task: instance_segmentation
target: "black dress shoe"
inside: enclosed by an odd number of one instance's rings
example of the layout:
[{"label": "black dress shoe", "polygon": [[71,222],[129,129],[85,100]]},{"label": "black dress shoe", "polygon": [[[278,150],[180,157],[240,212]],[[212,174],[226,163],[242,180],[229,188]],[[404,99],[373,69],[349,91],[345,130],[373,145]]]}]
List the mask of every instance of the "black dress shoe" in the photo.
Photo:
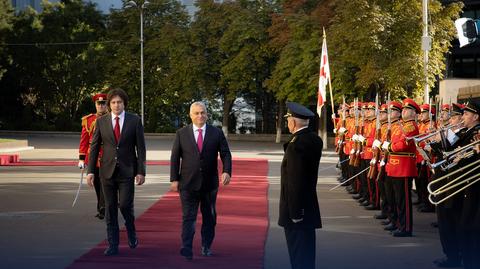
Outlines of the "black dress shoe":
[{"label": "black dress shoe", "polygon": [[362,195],[358,193],[353,195],[352,194],[352,198],[357,200],[363,197],[362,196]]},{"label": "black dress shoe", "polygon": [[379,213],[381,214],[375,214],[374,217],[376,219],[387,219],[387,216],[385,214]]},{"label": "black dress shoe", "polygon": [[438,228],[438,222],[436,221],[433,222],[429,225],[434,228]]},{"label": "black dress shoe", "polygon": [[138,245],[138,239],[135,237],[130,238],[129,236],[128,243],[129,247],[132,249],[136,248]]},{"label": "black dress shoe", "polygon": [[398,230],[394,231],[393,230],[392,235],[395,237],[411,237],[412,235],[412,233],[410,232]]},{"label": "black dress shoe", "polygon": [[375,204],[371,204],[365,207],[366,210],[380,210],[380,209],[379,207],[374,205]]},{"label": "black dress shoe", "polygon": [[395,225],[392,223],[389,224],[384,227],[384,230],[389,231],[395,231],[397,229],[396,225]]},{"label": "black dress shoe", "polygon": [[430,213],[435,212],[435,208],[431,206],[425,206],[423,207],[418,209],[418,212],[425,213]]},{"label": "black dress shoe", "polygon": [[110,246],[104,251],[104,255],[107,256],[111,256],[118,255],[119,252],[118,247],[119,246]]},{"label": "black dress shoe", "polygon": [[392,222],[391,221],[387,219],[382,221],[381,220],[381,225],[388,225]]},{"label": "black dress shoe", "polygon": [[103,220],[105,218],[104,214],[101,213],[97,214],[98,216],[97,215],[98,219]]},{"label": "black dress shoe", "polygon": [[433,263],[439,267],[443,268],[460,267],[461,265],[461,261],[458,257],[458,259],[450,259],[446,257],[444,258],[442,258],[434,260]]},{"label": "black dress shoe", "polygon": [[367,200],[363,201],[365,202],[360,203],[360,205],[366,207],[370,205],[370,202]]},{"label": "black dress shoe", "polygon": [[210,248],[206,247],[204,247],[202,246],[201,250],[201,254],[202,256],[211,257],[213,254]]},{"label": "black dress shoe", "polygon": [[182,247],[180,251],[180,254],[186,258],[188,260],[192,260],[193,258],[193,253],[191,249],[186,248]]}]

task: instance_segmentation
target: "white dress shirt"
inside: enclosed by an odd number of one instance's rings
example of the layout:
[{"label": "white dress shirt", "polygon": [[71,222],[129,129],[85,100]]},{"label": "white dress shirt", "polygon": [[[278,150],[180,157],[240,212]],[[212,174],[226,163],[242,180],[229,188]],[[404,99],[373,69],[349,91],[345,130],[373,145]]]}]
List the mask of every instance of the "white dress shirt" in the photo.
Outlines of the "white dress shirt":
[{"label": "white dress shirt", "polygon": [[205,124],[200,128],[199,129],[196,125],[192,124],[193,125],[193,129],[195,140],[196,143],[198,141],[198,137],[199,133],[198,130],[201,129],[202,129],[202,138],[203,140],[201,141],[204,141],[206,128],[206,124]]},{"label": "white dress shirt", "polygon": [[[122,132],[123,128],[123,126],[125,118],[125,111],[124,111],[117,117],[119,117],[120,129],[120,133]],[[114,130],[116,123],[116,119],[114,119],[118,116],[116,115],[112,113],[111,112],[112,122],[112,127]]]}]

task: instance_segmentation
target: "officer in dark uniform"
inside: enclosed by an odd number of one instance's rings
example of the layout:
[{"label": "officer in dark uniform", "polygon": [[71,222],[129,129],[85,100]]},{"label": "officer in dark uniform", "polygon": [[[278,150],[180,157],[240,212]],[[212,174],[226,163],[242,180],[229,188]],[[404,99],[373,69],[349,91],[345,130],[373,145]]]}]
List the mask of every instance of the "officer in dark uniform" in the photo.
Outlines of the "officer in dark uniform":
[{"label": "officer in dark uniform", "polygon": [[[480,217],[478,217],[478,209],[480,206],[480,181],[475,183],[465,189],[462,194],[462,208],[460,220],[460,246],[464,267],[466,269],[480,268]],[[465,146],[469,144],[475,139],[477,139],[480,131],[480,103],[476,102],[471,102],[465,106],[463,117],[464,125],[467,129],[464,134],[459,140],[459,146]],[[460,160],[457,166],[462,167],[472,163],[480,158],[480,155],[474,154],[473,156]],[[469,177],[478,173],[478,171],[469,174]],[[470,170],[466,170],[461,173],[468,173]]]},{"label": "officer in dark uniform", "polygon": [[318,174],[318,169],[323,147],[323,141],[319,138],[317,134],[308,128],[310,118],[315,115],[305,107],[299,104],[291,102],[287,102],[288,113],[286,115],[289,130],[292,134],[291,138],[284,146],[285,152],[281,167],[281,188],[279,214],[279,219],[278,224],[284,228],[292,269],[306,269],[315,268],[315,229],[321,228],[321,219],[316,189]]}]

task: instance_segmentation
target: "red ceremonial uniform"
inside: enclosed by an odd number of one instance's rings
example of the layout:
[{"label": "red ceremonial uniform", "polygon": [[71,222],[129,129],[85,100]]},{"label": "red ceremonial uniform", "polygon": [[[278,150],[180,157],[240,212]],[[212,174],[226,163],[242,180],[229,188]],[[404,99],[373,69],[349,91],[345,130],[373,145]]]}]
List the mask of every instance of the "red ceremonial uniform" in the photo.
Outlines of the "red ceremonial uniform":
[{"label": "red ceremonial uniform", "polygon": [[365,142],[366,143],[364,147],[363,158],[368,160],[373,158],[373,153],[372,146],[374,139],[375,141],[376,123],[376,118],[369,120],[365,123],[364,135],[366,139]]},{"label": "red ceremonial uniform", "polygon": [[406,137],[418,135],[418,127],[414,120],[410,120],[402,123],[402,125],[399,120],[392,124],[391,130],[392,132],[391,143],[389,146],[389,159],[386,168],[387,175],[391,177],[397,177],[401,178],[410,177],[417,177],[416,156],[416,147],[413,140],[407,140]]},{"label": "red ceremonial uniform", "polygon": [[[79,158],[80,160],[84,160],[86,165],[88,162],[88,157],[90,150],[90,144],[93,137],[97,115],[95,114],[91,114],[84,116],[82,119],[82,129],[79,147]],[[100,161],[102,154],[102,150],[101,148],[99,155],[99,157],[97,163],[97,167],[99,167]]]},{"label": "red ceremonial uniform", "polygon": [[346,120],[346,125],[347,133],[345,134],[345,138],[344,153],[347,155],[349,155],[351,150],[353,147],[353,142],[351,139],[352,137],[355,133],[355,119],[352,117],[348,117]]},{"label": "red ceremonial uniform", "polygon": [[[430,120],[429,120],[421,122],[418,126],[419,132],[419,134],[425,134],[430,132]],[[416,163],[420,163],[424,160],[422,156],[417,151],[416,154]],[[418,145],[422,148],[424,148],[425,144],[424,142],[423,142]]]}]

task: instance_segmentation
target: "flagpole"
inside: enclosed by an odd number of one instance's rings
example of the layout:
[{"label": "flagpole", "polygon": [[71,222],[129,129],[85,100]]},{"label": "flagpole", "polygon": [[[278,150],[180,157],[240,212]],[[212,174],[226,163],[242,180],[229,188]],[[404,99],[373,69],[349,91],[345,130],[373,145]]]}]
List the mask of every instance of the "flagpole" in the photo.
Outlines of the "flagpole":
[{"label": "flagpole", "polygon": [[[334,104],[331,82],[331,71],[330,74],[328,77],[329,90],[331,98],[332,115],[335,115],[335,111]],[[325,43],[326,41],[326,35],[324,27],[323,28],[323,36]],[[334,120],[333,119],[334,129],[336,129],[336,121]],[[325,45],[326,47],[326,44]]]}]

